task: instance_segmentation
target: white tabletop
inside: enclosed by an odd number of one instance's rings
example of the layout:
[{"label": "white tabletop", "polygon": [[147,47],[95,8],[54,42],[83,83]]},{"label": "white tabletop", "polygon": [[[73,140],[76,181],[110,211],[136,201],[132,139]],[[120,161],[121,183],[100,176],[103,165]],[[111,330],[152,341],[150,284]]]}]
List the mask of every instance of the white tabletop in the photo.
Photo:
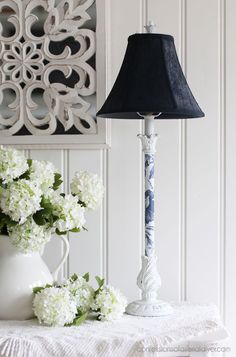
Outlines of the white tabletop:
[{"label": "white tabletop", "polygon": [[80,356],[89,357],[101,356],[110,357],[124,357],[145,356],[139,351],[148,346],[170,346],[181,342],[185,342],[196,337],[210,335],[220,330],[224,329],[221,322],[217,308],[211,304],[197,304],[184,303],[180,304],[172,304],[174,311],[172,315],[164,317],[138,317],[127,315],[126,314],[119,320],[111,322],[99,322],[91,318],[82,325],[78,327],[67,327],[55,328],[42,326],[37,323],[37,320],[21,321],[0,321],[0,355],[5,357],[24,357],[28,356],[41,357],[76,357]]}]

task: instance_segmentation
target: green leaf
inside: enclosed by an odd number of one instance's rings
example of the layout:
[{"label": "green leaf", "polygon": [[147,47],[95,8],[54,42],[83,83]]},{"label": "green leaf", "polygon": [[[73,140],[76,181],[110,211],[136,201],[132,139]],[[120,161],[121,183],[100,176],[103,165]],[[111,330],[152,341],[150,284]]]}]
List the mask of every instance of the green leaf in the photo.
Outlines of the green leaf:
[{"label": "green leaf", "polygon": [[78,279],[78,275],[75,273],[70,277],[70,281],[74,282],[75,281]]},{"label": "green leaf", "polygon": [[42,291],[43,289],[44,291],[44,287],[34,287],[33,289],[33,293],[36,294]]},{"label": "green leaf", "polygon": [[57,173],[55,173],[54,178],[53,190],[57,190],[60,186],[63,181],[61,178],[61,174]]},{"label": "green leaf", "polygon": [[56,233],[58,235],[64,235],[68,232],[65,232],[67,231],[61,232],[56,228],[55,234]]},{"label": "green leaf", "polygon": [[46,225],[47,223],[52,227],[54,222],[58,219],[57,217],[53,216],[53,206],[48,198],[46,198],[43,196],[40,204],[42,208],[42,209],[36,212],[33,216],[34,220],[39,226]]},{"label": "green leaf", "polygon": [[41,202],[40,204],[43,209],[53,210],[53,206],[49,198],[47,198],[44,196],[42,196]]},{"label": "green leaf", "polygon": [[84,314],[74,319],[73,324],[74,325],[78,326],[82,324],[86,319],[88,315],[88,313],[84,313]]},{"label": "green leaf", "polygon": [[53,217],[51,214],[49,217],[49,223],[50,227],[53,227],[54,219],[53,221]]},{"label": "green leaf", "polygon": [[45,287],[46,288],[50,288],[54,286],[50,284],[46,284]]},{"label": "green leaf", "polygon": [[88,315],[87,311],[86,313],[84,313],[81,315],[76,316],[72,323],[68,324],[65,325],[67,326],[73,326],[71,325],[77,326],[81,325],[86,319]]},{"label": "green leaf", "polygon": [[13,180],[16,181],[23,179],[29,180],[30,178],[30,171],[28,170],[26,171],[19,177]]},{"label": "green leaf", "polygon": [[95,278],[98,284],[99,288],[99,289],[104,285],[105,279],[101,279],[100,277],[96,276]]},{"label": "green leaf", "polygon": [[79,200],[78,202],[82,207],[86,208],[86,205],[83,201]]},{"label": "green leaf", "polygon": [[42,226],[46,224],[47,222],[42,212],[42,210],[41,210],[37,212],[33,215],[33,218],[36,224],[40,226]]},{"label": "green leaf", "polygon": [[44,208],[42,211],[42,214],[45,216],[51,215],[52,211],[52,208],[50,207],[46,207],[48,208]]},{"label": "green leaf", "polygon": [[89,277],[90,279],[89,274],[89,272],[88,272],[84,274],[83,277],[86,281],[87,282],[89,282]]},{"label": "green leaf", "polygon": [[7,224],[8,227],[13,227],[19,224],[17,223],[19,222],[17,222],[10,220],[9,220]]},{"label": "green leaf", "polygon": [[[50,288],[56,285],[46,284],[45,286],[35,287],[33,289],[34,294],[36,294],[47,288]],[[60,287],[62,286],[58,286],[56,287]]]},{"label": "green leaf", "polygon": [[7,226],[6,225],[2,225],[0,222],[0,231],[2,235],[7,235],[8,237],[8,233]]},{"label": "green leaf", "polygon": [[27,161],[29,168],[33,165],[32,164],[33,160],[31,159],[27,159]]},{"label": "green leaf", "polygon": [[78,228],[74,228],[69,231],[72,232],[76,233],[82,231]]},{"label": "green leaf", "polygon": [[9,216],[5,214],[1,211],[0,212],[0,223],[1,227],[5,226],[6,224],[9,228],[10,227],[14,226],[18,224],[18,222],[13,221]]}]

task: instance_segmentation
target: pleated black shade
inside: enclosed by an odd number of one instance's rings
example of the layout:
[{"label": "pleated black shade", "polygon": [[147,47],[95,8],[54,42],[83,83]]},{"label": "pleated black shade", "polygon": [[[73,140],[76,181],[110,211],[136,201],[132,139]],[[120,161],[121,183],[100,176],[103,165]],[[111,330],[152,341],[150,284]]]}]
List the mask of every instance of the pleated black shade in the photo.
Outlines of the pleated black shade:
[{"label": "pleated black shade", "polygon": [[175,48],[173,36],[168,35],[148,33],[146,34],[137,34],[131,35],[128,39],[128,44],[125,56],[119,74],[111,91],[104,104],[97,114],[98,117],[123,119],[142,119],[138,113],[144,114],[151,113],[160,114],[157,119],[178,119],[203,117],[204,115],[193,95],[188,85],[180,65]]}]

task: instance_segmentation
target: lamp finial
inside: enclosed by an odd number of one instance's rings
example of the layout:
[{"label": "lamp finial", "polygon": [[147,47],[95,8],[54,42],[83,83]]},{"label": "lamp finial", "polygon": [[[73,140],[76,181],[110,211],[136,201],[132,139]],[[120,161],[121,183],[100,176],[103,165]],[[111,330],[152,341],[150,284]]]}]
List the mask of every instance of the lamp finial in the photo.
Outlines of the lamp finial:
[{"label": "lamp finial", "polygon": [[149,33],[157,33],[157,30],[156,25],[151,19],[148,23],[148,25],[144,26],[148,34]]}]

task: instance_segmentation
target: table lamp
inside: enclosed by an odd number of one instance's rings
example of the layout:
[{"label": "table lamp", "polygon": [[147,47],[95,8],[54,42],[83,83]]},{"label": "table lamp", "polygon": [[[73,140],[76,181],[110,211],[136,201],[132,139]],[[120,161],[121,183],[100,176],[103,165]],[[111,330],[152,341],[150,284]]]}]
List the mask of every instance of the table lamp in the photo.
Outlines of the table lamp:
[{"label": "table lamp", "polygon": [[195,118],[204,117],[204,114],[197,103],[188,85],[178,60],[173,37],[169,35],[155,33],[155,25],[151,22],[146,27],[147,33],[131,35],[128,39],[128,44],[122,66],[114,85],[104,104],[97,114],[98,117],[114,119],[145,119],[145,133],[137,135],[141,140],[144,154],[145,182],[145,254],[142,258],[142,267],[137,279],[137,284],[142,292],[142,298],[129,304],[126,310],[128,314],[140,316],[160,316],[172,313],[172,309],[169,303],[158,299],[158,291],[161,285],[161,280],[157,268],[157,259],[155,253],[154,224],[154,160],[157,135],[154,131],[154,120]]}]

